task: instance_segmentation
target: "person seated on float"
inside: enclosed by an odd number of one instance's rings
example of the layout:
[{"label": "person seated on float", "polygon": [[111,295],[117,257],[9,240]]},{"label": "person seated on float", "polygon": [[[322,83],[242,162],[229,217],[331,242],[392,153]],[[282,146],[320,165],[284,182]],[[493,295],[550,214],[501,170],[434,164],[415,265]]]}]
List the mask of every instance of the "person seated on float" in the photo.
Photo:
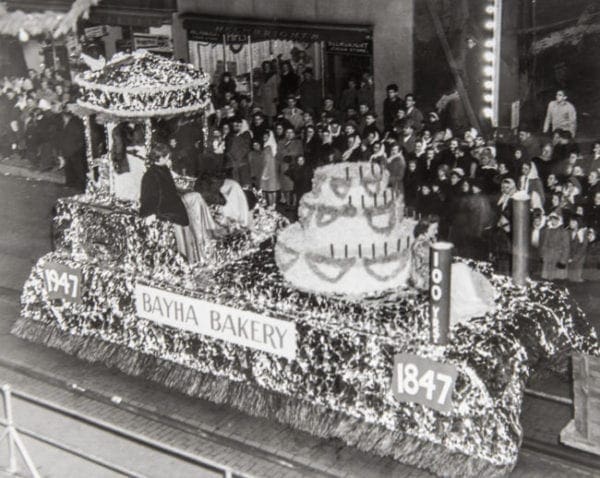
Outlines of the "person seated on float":
[{"label": "person seated on float", "polygon": [[180,197],[177,191],[170,168],[171,152],[170,147],[163,143],[156,143],[149,153],[149,159],[153,162],[142,178],[140,215],[145,218],[147,223],[151,223],[155,219],[169,221],[183,228],[175,227],[178,249],[191,263],[201,261],[207,257],[209,248],[218,228],[211,215],[207,204],[198,192],[189,192]]},{"label": "person seated on float", "polygon": [[222,212],[223,216],[231,227],[235,229],[242,228],[248,229],[252,227],[252,214],[250,213],[248,200],[244,191],[239,183],[232,179],[224,178],[220,191],[225,199],[225,204],[222,208]]},{"label": "person seated on float", "polygon": [[189,219],[184,205],[177,191],[169,165],[171,158],[171,150],[165,143],[155,143],[148,155],[151,164],[143,175],[141,184],[140,207],[140,216],[146,219],[146,223],[151,223],[155,219],[166,221],[183,226],[189,226]]},{"label": "person seated on float", "polygon": [[[495,290],[493,286],[485,276],[461,262],[454,262],[451,267],[451,304],[450,308],[451,324],[461,323],[474,317],[480,317],[493,310]],[[430,262],[430,248],[437,241],[440,218],[432,214],[421,219],[415,227],[414,232],[415,240],[411,247],[411,266],[410,281],[413,286],[420,290],[429,290]]]}]

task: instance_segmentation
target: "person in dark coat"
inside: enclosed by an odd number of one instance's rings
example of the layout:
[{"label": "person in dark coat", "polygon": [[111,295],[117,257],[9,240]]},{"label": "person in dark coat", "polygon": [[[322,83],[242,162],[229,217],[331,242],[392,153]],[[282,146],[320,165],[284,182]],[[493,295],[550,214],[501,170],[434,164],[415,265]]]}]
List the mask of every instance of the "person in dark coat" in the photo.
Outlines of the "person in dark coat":
[{"label": "person in dark coat", "polygon": [[146,218],[153,216],[160,220],[174,223],[183,226],[189,225],[189,221],[186,209],[177,191],[168,163],[170,159],[171,152],[169,147],[163,143],[157,143],[150,152],[149,157],[154,163],[148,168],[142,177],[140,201],[140,209],[139,213],[141,217]]},{"label": "person in dark coat", "polygon": [[583,282],[583,278],[582,275],[588,247],[588,240],[586,228],[583,225],[583,218],[576,216],[572,216],[569,221],[569,232],[570,236],[569,255],[567,270],[568,280],[572,282]]},{"label": "person in dark coat", "polygon": [[313,172],[305,160],[304,156],[300,155],[285,173],[293,181],[294,187],[293,192],[295,197],[292,199],[293,204],[298,204],[298,202],[302,196],[312,190],[312,184]]},{"label": "person in dark coat", "polygon": [[317,80],[314,77],[312,68],[306,68],[303,73],[303,80],[300,84],[299,89],[300,100],[301,106],[304,111],[311,111],[316,116],[319,112],[322,101],[322,92],[321,83]]},{"label": "person in dark coat", "polygon": [[289,95],[297,96],[299,90],[300,82],[298,77],[290,65],[289,61],[284,61],[281,65],[281,71],[279,89],[279,105],[284,106]]},{"label": "person in dark coat", "polygon": [[172,137],[176,140],[177,154],[182,160],[179,168],[174,168],[178,173],[196,177],[198,174],[198,161],[204,149],[204,142],[202,126],[196,118],[184,117],[180,117],[177,122],[177,125]]},{"label": "person in dark coat", "polygon": [[306,163],[311,170],[313,170],[317,167],[319,150],[319,139],[316,133],[316,129],[314,125],[309,125],[304,128],[302,136],[302,146]]},{"label": "person in dark coat", "polygon": [[384,128],[386,131],[392,129],[392,124],[395,118],[396,118],[396,114],[399,109],[404,109],[404,101],[400,97],[398,93],[398,86],[395,84],[391,84],[386,87],[387,96],[383,104],[383,116]]},{"label": "person in dark coat", "polygon": [[434,215],[438,216],[442,210],[443,204],[439,195],[432,192],[432,185],[428,182],[421,184],[420,190],[417,195],[416,206],[416,211],[419,217],[426,217],[430,215]]},{"label": "person in dark coat", "polygon": [[468,226],[465,232],[467,241],[466,242],[465,255],[476,260],[483,260],[487,258],[488,253],[486,239],[488,233],[494,222],[494,213],[488,198],[483,192],[485,186],[482,180],[476,179],[472,181],[472,193],[466,197],[464,204],[468,217]]},{"label": "person in dark coat", "polygon": [[243,187],[249,186],[251,183],[250,167],[248,157],[251,147],[252,138],[246,121],[240,118],[236,118],[234,122],[234,132],[232,137],[230,146],[227,150],[226,154],[231,165],[232,169],[232,178],[238,182]]},{"label": "person in dark coat", "polygon": [[547,280],[563,280],[567,279],[567,266],[570,253],[570,240],[569,233],[563,226],[563,220],[560,212],[552,212],[549,216],[547,224],[541,231],[540,244],[540,254],[542,261],[542,269],[541,278]]},{"label": "person in dark coat", "polygon": [[420,173],[417,167],[417,163],[415,158],[409,157],[407,161],[407,166],[403,180],[404,196],[406,206],[414,211],[416,207],[419,188],[421,181]]},{"label": "person in dark coat", "polygon": [[80,118],[73,115],[65,110],[62,114],[62,128],[60,136],[61,140],[58,144],[60,157],[64,159],[65,164],[64,168],[65,172],[65,184],[70,187],[73,187],[83,192],[85,190],[86,176],[88,168],[85,150],[85,132],[83,123]]}]

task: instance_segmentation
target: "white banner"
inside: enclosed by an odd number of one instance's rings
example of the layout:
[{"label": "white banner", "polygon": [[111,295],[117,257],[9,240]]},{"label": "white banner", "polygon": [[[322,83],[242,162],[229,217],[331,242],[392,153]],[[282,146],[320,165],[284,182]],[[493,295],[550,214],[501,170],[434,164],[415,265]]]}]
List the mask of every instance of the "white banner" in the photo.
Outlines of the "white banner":
[{"label": "white banner", "polygon": [[291,359],[295,359],[297,346],[296,327],[294,322],[276,319],[198,299],[188,297],[139,284],[137,284],[135,290],[136,314],[140,317],[164,325],[185,330],[223,340],[231,343],[256,349]]}]

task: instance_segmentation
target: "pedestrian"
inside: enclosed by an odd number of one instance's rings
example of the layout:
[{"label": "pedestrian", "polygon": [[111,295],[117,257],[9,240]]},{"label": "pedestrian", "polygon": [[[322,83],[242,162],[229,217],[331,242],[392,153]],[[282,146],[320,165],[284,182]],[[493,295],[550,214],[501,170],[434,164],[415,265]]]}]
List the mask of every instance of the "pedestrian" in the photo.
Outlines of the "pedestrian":
[{"label": "pedestrian", "polygon": [[251,149],[251,142],[252,138],[246,121],[238,117],[234,121],[234,130],[230,145],[226,153],[232,168],[232,173],[231,177],[243,187],[251,186],[250,168],[248,160],[248,156]]},{"label": "pedestrian", "polygon": [[278,153],[277,143],[274,136],[273,132],[269,130],[265,134],[263,138],[263,155],[262,157],[264,166],[260,180],[260,188],[266,196],[268,205],[273,206],[277,204],[277,197],[280,190],[280,169],[276,157]]},{"label": "pedestrian", "polygon": [[65,109],[62,113],[62,127],[60,133],[61,140],[58,144],[58,149],[60,156],[64,161],[65,183],[67,186],[75,188],[81,192],[85,192],[86,178],[88,168],[85,150],[85,128],[82,120]]},{"label": "pedestrian", "polygon": [[542,268],[541,277],[545,280],[567,280],[567,266],[570,254],[570,240],[569,233],[563,226],[563,221],[562,216],[558,211],[554,211],[549,215],[547,225],[542,229],[540,243],[540,254],[542,261]]},{"label": "pedestrian", "polygon": [[576,216],[572,216],[569,220],[569,232],[570,236],[569,255],[567,271],[568,279],[571,282],[583,282],[582,274],[586,256],[588,244],[588,240],[586,228],[583,225],[582,217]]},{"label": "pedestrian", "polygon": [[555,100],[551,101],[548,105],[546,116],[544,121],[543,130],[544,133],[553,132],[558,129],[566,131],[569,131],[573,138],[575,137],[577,128],[577,116],[575,108],[567,99],[568,97],[565,90],[558,90],[556,94]]},{"label": "pedestrian", "polygon": [[404,109],[404,101],[400,97],[398,93],[398,85],[394,84],[389,84],[386,88],[387,97],[385,99],[383,103],[383,116],[384,128],[386,131],[392,129],[392,124],[396,116],[397,111],[400,109]]}]

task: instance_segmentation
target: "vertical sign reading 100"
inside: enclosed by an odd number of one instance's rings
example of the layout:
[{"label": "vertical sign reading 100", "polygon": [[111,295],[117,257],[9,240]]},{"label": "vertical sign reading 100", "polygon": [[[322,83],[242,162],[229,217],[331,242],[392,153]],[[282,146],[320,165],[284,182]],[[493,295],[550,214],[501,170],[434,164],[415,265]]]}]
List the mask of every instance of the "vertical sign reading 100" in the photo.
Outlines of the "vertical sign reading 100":
[{"label": "vertical sign reading 100", "polygon": [[438,362],[410,354],[402,354],[395,355],[392,383],[392,391],[398,401],[418,403],[442,412],[450,412],[452,408],[452,396],[458,372],[455,365]]}]

